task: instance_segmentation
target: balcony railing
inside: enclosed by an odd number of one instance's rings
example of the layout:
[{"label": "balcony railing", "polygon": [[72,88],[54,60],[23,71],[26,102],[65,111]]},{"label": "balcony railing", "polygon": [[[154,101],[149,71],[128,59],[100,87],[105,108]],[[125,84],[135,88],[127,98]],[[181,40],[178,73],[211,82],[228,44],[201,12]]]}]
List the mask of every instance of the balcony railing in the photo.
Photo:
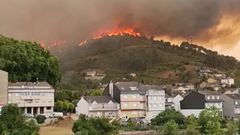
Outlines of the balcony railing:
[{"label": "balcony railing", "polygon": [[104,105],[106,104],[102,105],[100,104],[98,105],[92,105],[90,106],[90,110],[118,110],[119,108],[119,106],[117,105]]}]

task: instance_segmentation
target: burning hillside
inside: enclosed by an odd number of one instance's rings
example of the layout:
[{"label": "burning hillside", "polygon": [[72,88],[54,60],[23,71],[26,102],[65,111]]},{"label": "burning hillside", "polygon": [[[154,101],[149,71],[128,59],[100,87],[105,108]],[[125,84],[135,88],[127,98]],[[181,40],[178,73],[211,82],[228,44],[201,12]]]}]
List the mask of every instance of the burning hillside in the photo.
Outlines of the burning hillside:
[{"label": "burning hillside", "polygon": [[141,33],[136,31],[134,28],[130,27],[125,27],[127,28],[117,28],[110,30],[101,30],[97,32],[90,37],[91,38],[80,42],[79,46],[81,46],[87,43],[88,40],[97,39],[99,39],[107,36],[109,37],[116,36],[120,36],[129,35],[135,37],[141,37],[142,35]]}]

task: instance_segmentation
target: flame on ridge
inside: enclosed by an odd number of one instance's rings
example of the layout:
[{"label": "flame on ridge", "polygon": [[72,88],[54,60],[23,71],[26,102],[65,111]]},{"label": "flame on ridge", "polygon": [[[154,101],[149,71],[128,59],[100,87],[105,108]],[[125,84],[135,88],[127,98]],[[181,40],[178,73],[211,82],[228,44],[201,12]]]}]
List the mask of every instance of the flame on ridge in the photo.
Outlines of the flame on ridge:
[{"label": "flame on ridge", "polygon": [[106,36],[112,37],[113,36],[121,36],[128,35],[136,37],[140,37],[143,35],[140,33],[135,31],[134,28],[128,27],[130,28],[119,28],[111,30],[105,30],[97,32],[94,34],[93,35],[90,39],[84,40],[79,43],[79,46],[85,45],[86,44],[88,40],[92,39],[96,39],[94,40],[102,38]]}]

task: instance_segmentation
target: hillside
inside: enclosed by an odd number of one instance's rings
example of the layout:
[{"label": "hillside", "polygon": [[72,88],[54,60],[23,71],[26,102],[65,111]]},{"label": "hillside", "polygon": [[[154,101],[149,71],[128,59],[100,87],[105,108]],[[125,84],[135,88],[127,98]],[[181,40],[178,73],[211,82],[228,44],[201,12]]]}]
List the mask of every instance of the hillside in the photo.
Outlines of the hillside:
[{"label": "hillside", "polygon": [[[84,81],[82,71],[88,69],[96,69],[104,71],[107,75],[101,82],[105,83],[112,80],[118,81],[121,80],[132,80],[139,81],[143,83],[160,84],[179,82],[187,82],[198,83],[202,78],[197,77],[195,70],[200,67],[209,67],[224,72],[233,77],[237,77],[240,73],[239,71],[240,63],[233,57],[220,55],[216,52],[204,48],[200,46],[194,45],[184,42],[179,46],[170,44],[172,43],[161,41],[156,41],[142,37],[134,37],[126,35],[124,36],[119,36],[105,37],[100,39],[88,41],[86,45],[70,47],[61,52],[61,53],[56,50],[51,51],[60,58],[60,65],[63,72],[63,80],[60,86],[74,88],[83,88],[94,87],[94,82]],[[137,77],[134,78],[129,76],[130,73],[136,73]],[[236,82],[239,84],[238,77]],[[84,82],[88,85],[83,85]]]}]

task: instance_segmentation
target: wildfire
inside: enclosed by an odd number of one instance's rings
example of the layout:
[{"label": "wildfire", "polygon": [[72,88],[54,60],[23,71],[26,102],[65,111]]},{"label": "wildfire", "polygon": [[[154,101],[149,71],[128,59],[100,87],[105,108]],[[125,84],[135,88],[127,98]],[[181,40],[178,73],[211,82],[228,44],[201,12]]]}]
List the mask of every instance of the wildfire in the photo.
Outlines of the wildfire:
[{"label": "wildfire", "polygon": [[[97,32],[94,34],[93,35],[91,39],[96,39],[94,40],[102,38],[106,36],[112,37],[113,36],[121,36],[128,35],[136,37],[140,37],[143,35],[140,33],[135,31],[134,28],[116,28],[118,29],[108,30],[104,30]],[[79,43],[79,46],[81,46],[87,43],[88,40],[91,40],[89,39],[82,41]]]},{"label": "wildfire", "polygon": [[67,43],[66,40],[55,40],[57,41],[47,42],[42,41],[39,43],[41,48],[50,48],[54,47],[61,46]]}]

